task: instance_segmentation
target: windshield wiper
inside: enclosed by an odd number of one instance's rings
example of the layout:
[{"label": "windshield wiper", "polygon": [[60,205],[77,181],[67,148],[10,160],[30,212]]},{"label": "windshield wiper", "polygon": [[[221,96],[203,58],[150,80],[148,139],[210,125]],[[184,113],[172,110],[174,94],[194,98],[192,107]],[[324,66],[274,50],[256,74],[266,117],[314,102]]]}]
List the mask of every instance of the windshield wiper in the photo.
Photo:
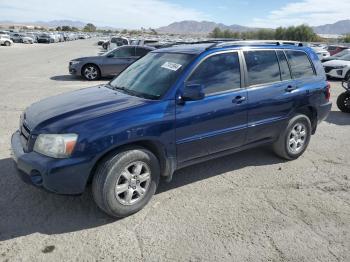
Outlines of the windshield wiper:
[{"label": "windshield wiper", "polygon": [[121,91],[124,93],[134,96],[135,96],[147,99],[155,100],[159,99],[159,96],[143,93],[130,89],[129,89],[125,87],[113,86],[109,83],[105,85],[109,87],[107,88],[110,88],[114,90]]}]

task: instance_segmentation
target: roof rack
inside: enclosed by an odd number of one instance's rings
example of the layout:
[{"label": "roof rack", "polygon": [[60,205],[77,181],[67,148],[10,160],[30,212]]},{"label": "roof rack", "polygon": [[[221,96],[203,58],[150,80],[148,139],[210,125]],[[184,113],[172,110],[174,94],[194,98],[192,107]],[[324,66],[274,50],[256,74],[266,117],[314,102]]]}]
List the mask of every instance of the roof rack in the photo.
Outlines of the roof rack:
[{"label": "roof rack", "polygon": [[237,41],[223,42],[219,42],[215,43],[207,48],[208,49],[219,47],[225,47],[237,45],[243,46],[242,45],[246,46],[267,45],[281,46],[282,45],[290,45],[302,47],[303,45],[303,43],[295,41],[288,41],[280,40],[282,41],[276,40],[246,40],[242,41]]}]

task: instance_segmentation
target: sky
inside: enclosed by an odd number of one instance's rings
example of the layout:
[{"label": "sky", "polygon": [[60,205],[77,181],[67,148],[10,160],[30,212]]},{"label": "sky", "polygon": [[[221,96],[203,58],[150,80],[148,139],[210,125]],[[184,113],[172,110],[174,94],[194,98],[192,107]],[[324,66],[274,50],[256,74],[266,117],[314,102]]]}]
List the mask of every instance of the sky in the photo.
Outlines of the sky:
[{"label": "sky", "polygon": [[292,25],[307,24],[311,26],[327,24],[346,19],[350,19],[350,0],[267,0],[263,1],[255,0],[144,0],[34,0],[0,0],[0,21],[8,20],[18,22],[46,21],[67,19],[93,23],[98,26],[111,26],[117,28],[138,29],[142,27],[149,27],[156,28],[167,25],[173,22],[185,20],[211,21],[228,25],[236,24],[248,26],[273,28]]}]

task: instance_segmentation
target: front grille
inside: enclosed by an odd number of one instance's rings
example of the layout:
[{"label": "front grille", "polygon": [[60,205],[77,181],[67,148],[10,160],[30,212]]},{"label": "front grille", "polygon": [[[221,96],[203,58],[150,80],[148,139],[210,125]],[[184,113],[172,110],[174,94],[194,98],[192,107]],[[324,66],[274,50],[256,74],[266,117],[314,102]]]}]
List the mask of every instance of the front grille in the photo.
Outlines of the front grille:
[{"label": "front grille", "polygon": [[25,121],[22,120],[21,122],[20,129],[20,133],[21,143],[25,152],[29,151],[28,150],[29,143],[31,130],[29,128],[25,122]]},{"label": "front grille", "polygon": [[328,73],[333,69],[335,68],[329,66],[325,66],[324,69],[326,73]]}]

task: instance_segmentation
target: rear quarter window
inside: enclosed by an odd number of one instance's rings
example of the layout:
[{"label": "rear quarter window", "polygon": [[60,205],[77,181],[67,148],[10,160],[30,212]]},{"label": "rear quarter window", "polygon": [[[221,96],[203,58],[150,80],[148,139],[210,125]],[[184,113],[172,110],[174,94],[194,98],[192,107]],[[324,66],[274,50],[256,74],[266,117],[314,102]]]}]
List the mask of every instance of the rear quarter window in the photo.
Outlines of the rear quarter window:
[{"label": "rear quarter window", "polygon": [[316,74],[315,73],[313,66],[311,63],[309,58],[305,52],[301,51],[290,50],[286,50],[285,52],[289,62],[291,69],[293,77],[294,78],[296,79],[301,78],[312,77]]}]

